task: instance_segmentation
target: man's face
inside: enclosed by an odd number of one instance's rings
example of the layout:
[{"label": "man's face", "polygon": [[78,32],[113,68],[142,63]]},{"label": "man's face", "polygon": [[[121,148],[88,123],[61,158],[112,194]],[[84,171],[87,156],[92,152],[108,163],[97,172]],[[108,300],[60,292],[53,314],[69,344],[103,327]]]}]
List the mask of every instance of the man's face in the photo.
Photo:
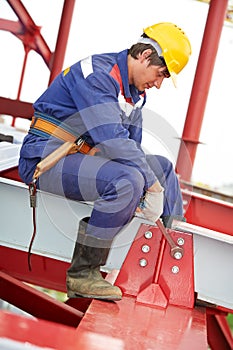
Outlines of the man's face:
[{"label": "man's face", "polygon": [[149,67],[149,63],[148,56],[144,51],[138,58],[139,59],[135,61],[135,64],[132,71],[131,78],[131,82],[139,91],[143,91],[151,88],[155,86],[158,90],[161,86],[164,78],[167,77],[167,69],[166,67],[162,67],[151,65]]}]

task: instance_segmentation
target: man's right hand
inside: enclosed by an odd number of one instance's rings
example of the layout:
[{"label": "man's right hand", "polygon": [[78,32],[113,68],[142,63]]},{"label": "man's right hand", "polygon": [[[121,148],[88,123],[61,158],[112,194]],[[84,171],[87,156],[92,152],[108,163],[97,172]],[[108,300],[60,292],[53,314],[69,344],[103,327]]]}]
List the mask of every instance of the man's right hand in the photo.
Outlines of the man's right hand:
[{"label": "man's right hand", "polygon": [[158,181],[154,184],[146,191],[143,202],[141,203],[140,207],[137,208],[135,215],[153,222],[157,221],[163,212],[164,200],[164,190],[163,188]]}]

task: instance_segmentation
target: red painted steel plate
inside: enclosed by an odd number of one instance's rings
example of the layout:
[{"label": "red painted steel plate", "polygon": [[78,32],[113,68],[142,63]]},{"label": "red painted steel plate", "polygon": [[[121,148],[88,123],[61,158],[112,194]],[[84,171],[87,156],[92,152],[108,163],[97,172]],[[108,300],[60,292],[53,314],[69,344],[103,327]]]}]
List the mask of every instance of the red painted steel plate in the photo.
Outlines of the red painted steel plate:
[{"label": "red painted steel plate", "polygon": [[[77,334],[81,336],[83,332],[92,332],[93,337],[96,336],[96,340],[98,339],[97,335],[101,337],[107,337],[112,343],[112,347],[108,347],[109,349],[128,350],[136,349],[145,350],[151,350],[155,349],[164,350],[174,349],[185,350],[207,350],[207,337],[206,330],[205,311],[201,308],[189,309],[172,306],[168,306],[166,309],[152,308],[142,305],[136,303],[134,298],[130,297],[124,297],[120,302],[105,302],[94,300],[91,304],[84,317],[77,328]],[[113,339],[115,339],[115,348],[114,343]]]}]

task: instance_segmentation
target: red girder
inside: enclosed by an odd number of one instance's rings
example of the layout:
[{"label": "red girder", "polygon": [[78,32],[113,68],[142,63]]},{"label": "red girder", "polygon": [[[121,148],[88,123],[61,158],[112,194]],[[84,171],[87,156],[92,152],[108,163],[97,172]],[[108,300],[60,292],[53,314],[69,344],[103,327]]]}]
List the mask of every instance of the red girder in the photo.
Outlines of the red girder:
[{"label": "red girder", "polygon": [[182,180],[190,181],[191,176],[196,154],[197,147],[199,143],[199,139],[204,113],[210,85],[219,43],[220,37],[226,14],[228,4],[228,0],[211,0],[205,29],[200,53],[195,76],[187,113],[182,136],[182,140],[178,156],[176,168],[181,177]]},{"label": "red girder", "polygon": [[68,38],[69,34],[72,17],[75,3],[75,0],[64,0],[63,12],[62,13],[59,30],[54,54],[50,69],[51,69],[50,79],[49,80],[49,84],[51,83],[56,76],[62,69],[64,59],[65,55]]},{"label": "red girder", "polygon": [[62,69],[65,55],[68,38],[75,2],[75,0],[64,0],[64,4],[60,24],[55,51],[52,53],[40,32],[40,27],[35,24],[28,12],[20,0],[8,0],[8,2],[19,19],[19,21],[17,22],[4,19],[0,19],[0,29],[9,31],[23,42],[25,51],[25,56],[16,100],[1,98],[0,103],[0,112],[14,117],[12,124],[14,127],[15,117],[25,117],[27,118],[32,116],[32,107],[30,103],[24,102],[20,103],[20,97],[26,65],[27,57],[29,50],[33,50],[40,54],[50,71],[50,78],[48,83],[50,84],[51,82]]},{"label": "red girder", "polygon": [[208,343],[211,349],[212,350],[232,350],[233,348],[233,338],[232,333],[227,322],[226,318],[224,314],[218,313],[217,314],[212,310],[207,309],[207,331]]},{"label": "red girder", "polygon": [[233,211],[233,204],[192,192],[189,192],[183,189],[182,194],[185,201],[187,197],[188,206],[185,215],[188,223],[207,228],[215,231],[220,232],[231,235],[233,235],[232,223]]},{"label": "red girder", "polygon": [[62,302],[60,302],[46,294],[16,279],[1,271],[0,272],[0,298],[18,307],[28,313],[34,316],[42,319],[59,323],[75,327],[79,324],[80,320],[83,316],[83,313],[68,305]]},{"label": "red girder", "polygon": [[0,97],[0,113],[9,115],[15,117],[19,117],[29,119],[33,116],[33,108],[31,103],[26,102],[18,100],[15,100],[3,97]]},{"label": "red girder", "polygon": [[8,341],[5,348],[11,348],[24,349],[28,347],[30,348],[36,346],[42,349],[71,350],[78,349],[87,350],[96,350],[97,348],[93,346],[87,348],[86,345],[88,345],[87,339],[84,339],[76,334],[76,329],[71,327],[65,326],[61,324],[54,323],[39,319],[34,319],[28,318],[7,312],[0,312],[0,343]]},{"label": "red girder", "polygon": [[62,69],[71,22],[75,3],[75,0],[64,0],[64,3],[58,35],[55,52],[53,54],[40,32],[41,27],[37,26],[33,20],[20,0],[7,0],[9,4],[19,19],[19,23],[11,21],[3,20],[0,23],[0,28],[11,31],[15,35],[23,42],[25,47],[29,48],[34,50],[41,55],[44,61],[51,71],[50,83],[55,77]]},{"label": "red girder", "polygon": [[2,24],[3,26],[5,22],[5,27],[13,34],[21,40],[25,46],[38,52],[42,57],[47,66],[48,66],[49,68],[52,54],[46,42],[43,37],[40,33],[40,27],[35,24],[28,12],[20,0],[7,0],[7,1],[19,19],[18,22],[9,21],[8,25],[6,19]]},{"label": "red girder", "polygon": [[21,23],[19,22],[20,21],[16,22],[12,20],[9,20],[1,18],[0,19],[0,30],[3,30],[8,31],[15,35],[18,33],[20,33],[20,31],[22,27]]},{"label": "red girder", "polygon": [[32,267],[32,271],[29,270],[27,260],[27,252],[2,246],[0,246],[0,270],[8,274],[13,277],[26,282],[44,287],[50,289],[57,290],[62,292],[66,291],[65,287],[66,271],[68,267],[67,263],[53,259],[43,256],[33,254],[31,261]]}]

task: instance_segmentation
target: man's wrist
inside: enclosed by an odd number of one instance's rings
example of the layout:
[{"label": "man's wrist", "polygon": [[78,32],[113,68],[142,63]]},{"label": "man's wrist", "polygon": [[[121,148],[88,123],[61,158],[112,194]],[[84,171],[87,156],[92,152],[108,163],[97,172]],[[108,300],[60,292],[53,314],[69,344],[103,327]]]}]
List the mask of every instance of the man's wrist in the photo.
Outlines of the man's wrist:
[{"label": "man's wrist", "polygon": [[159,193],[157,192],[162,192],[164,190],[160,183],[158,182],[160,181],[156,181],[152,186],[147,189],[148,192],[155,192]]}]

